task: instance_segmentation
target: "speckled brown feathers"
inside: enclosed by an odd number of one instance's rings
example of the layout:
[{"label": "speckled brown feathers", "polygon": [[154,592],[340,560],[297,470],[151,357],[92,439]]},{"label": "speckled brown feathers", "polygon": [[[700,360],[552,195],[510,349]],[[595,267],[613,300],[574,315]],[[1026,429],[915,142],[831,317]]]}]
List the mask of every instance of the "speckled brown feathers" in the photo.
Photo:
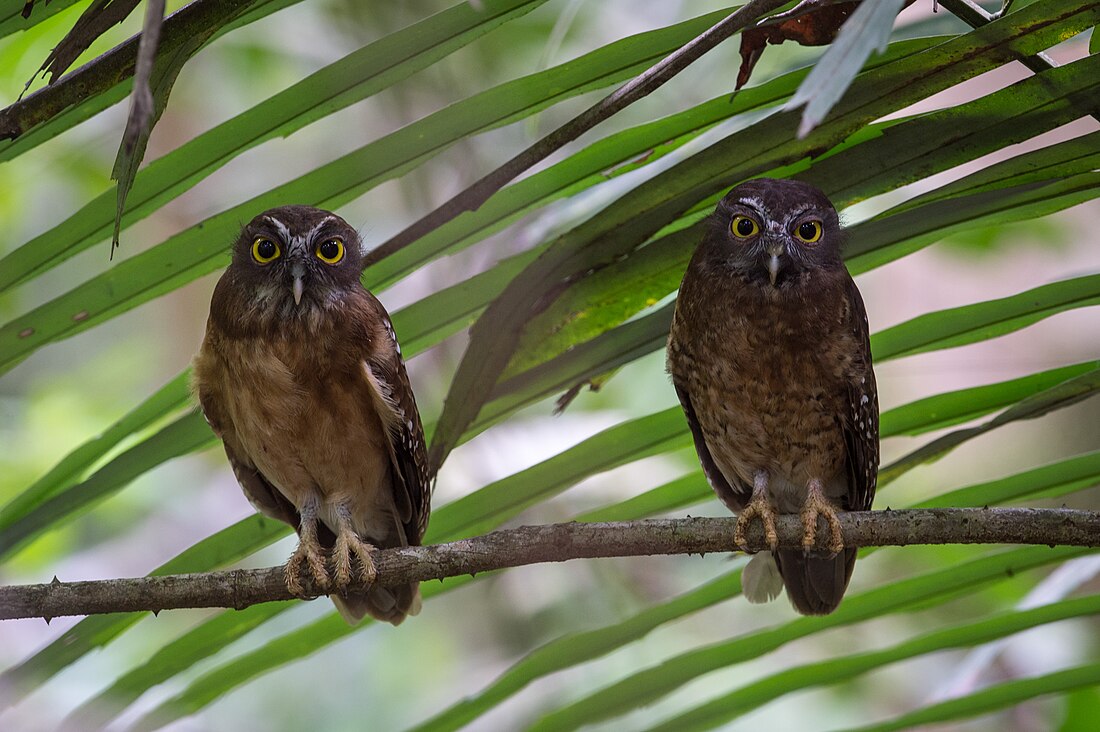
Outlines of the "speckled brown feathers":
[{"label": "speckled brown feathers", "polygon": [[299,548],[287,566],[288,585],[295,589],[304,570],[329,589],[340,611],[352,622],[366,614],[396,624],[420,608],[417,585],[352,593],[344,592],[356,565],[367,580],[373,571],[368,549],[419,544],[426,528],[431,504],[421,421],[388,314],[376,298],[359,284],[360,246],[356,232],[334,213],[297,205],[264,212],[245,227],[234,248],[233,262],[215,288],[205,340],[195,359],[193,387],[208,422],[223,441],[228,458],[247,497],[260,512],[294,526],[300,535]]},{"label": "speckled brown feathers", "polygon": [[[746,570],[746,594],[755,602],[775,596],[780,576],[797,611],[808,614],[830,613],[840,601],[854,566],[855,549],[842,549],[834,510],[868,510],[873,500],[878,462],[878,405],[864,304],[840,257],[841,232],[835,211],[826,197],[810,185],[793,181],[758,179],[735,187],[720,203],[682,281],[669,342],[668,367],[688,421],[705,475],[729,509],[768,522],[774,513],[802,513],[808,551],[774,551],[774,568],[767,553],[761,553]],[[817,516],[824,516],[832,538],[822,544],[816,537]]]}]

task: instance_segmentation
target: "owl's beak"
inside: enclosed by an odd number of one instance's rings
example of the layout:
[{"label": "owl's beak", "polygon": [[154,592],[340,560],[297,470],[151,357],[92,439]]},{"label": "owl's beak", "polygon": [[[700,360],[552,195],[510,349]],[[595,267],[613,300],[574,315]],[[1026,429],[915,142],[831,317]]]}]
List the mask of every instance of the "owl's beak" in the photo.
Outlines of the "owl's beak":
[{"label": "owl's beak", "polygon": [[299,262],[296,262],[291,265],[290,271],[292,279],[291,289],[294,300],[296,306],[299,305],[304,291],[305,266]]},{"label": "owl's beak", "polygon": [[765,252],[767,256],[766,266],[769,274],[770,284],[775,287],[780,267],[780,258],[785,252],[785,248],[781,242],[768,242],[765,246]]}]

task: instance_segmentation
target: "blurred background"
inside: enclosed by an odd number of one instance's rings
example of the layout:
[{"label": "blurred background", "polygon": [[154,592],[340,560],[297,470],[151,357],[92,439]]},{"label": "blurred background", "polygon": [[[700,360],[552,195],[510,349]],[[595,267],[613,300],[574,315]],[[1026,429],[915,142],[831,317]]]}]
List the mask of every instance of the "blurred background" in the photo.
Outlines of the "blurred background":
[{"label": "blurred background", "polygon": [[[333,614],[329,602],[298,603],[144,694],[107,725],[122,731],[195,682],[210,678],[210,697],[168,730],[405,729],[478,692],[538,646],[561,636],[615,624],[739,568],[742,557],[710,555],[571,562],[510,570],[426,599],[422,614],[397,629],[372,625],[321,648],[285,648],[287,662],[237,687],[209,676],[274,640]],[[375,95],[244,152],[125,231],[113,262],[105,239],[24,286],[0,294],[0,318],[9,321],[190,226],[486,88],[560,64],[619,39],[724,7],[714,2],[551,0]],[[0,504],[4,504],[183,370],[201,342],[210,296],[220,271],[205,275],[118,317],[32,354],[0,378]],[[140,576],[252,512],[217,445],[163,463],[3,559],[0,579],[4,584]],[[364,45],[451,6],[442,0],[393,3],[316,0],[293,5],[215,40],[184,67],[148,146],[146,164]],[[933,311],[1011,295],[1033,287],[1100,271],[1095,232],[1100,210],[1094,201],[1039,218],[961,232],[858,277],[874,332]],[[1096,661],[1098,626],[1094,615],[1011,636],[995,657],[979,658],[968,673],[969,650],[946,651],[883,667],[855,680],[791,694],[721,728],[832,729],[885,718],[974,687]],[[456,449],[439,476],[433,504],[440,506],[550,458],[609,427],[677,405],[661,351],[627,364],[597,392],[585,390],[557,417],[553,398],[529,407]],[[595,729],[642,729],[747,683],[793,666],[890,645],[948,622],[979,618],[1019,603],[1051,570],[1047,568],[965,593],[949,602],[814,634],[747,663],[718,668],[632,712],[597,723]],[[1100,358],[1100,321],[1095,308],[1082,306],[999,338],[886,362],[876,369],[883,410],[943,392],[997,382]],[[123,102],[0,166],[0,256],[50,229],[96,196],[113,190],[110,174],[128,109]],[[785,599],[756,607],[737,597],[678,618],[598,659],[541,678],[474,721],[469,729],[517,730],[590,692],[688,651],[796,619]],[[471,137],[339,207],[370,249],[601,97],[607,88],[573,97],[517,122]],[[908,506],[949,490],[1008,476],[1100,448],[1100,401],[1086,400],[1033,421],[1013,423],[967,442],[942,460],[907,471],[877,499],[876,508]],[[573,227],[658,170],[665,159],[547,205],[462,252],[437,259],[377,294],[392,313]],[[0,727],[10,730],[54,730],[72,711],[179,636],[218,613],[173,610],[145,618],[103,650],[90,653],[0,713]],[[599,473],[520,513],[508,525],[563,521],[699,472],[695,453],[686,446]],[[609,134],[731,93],[740,61],[736,38],[710,53],[676,79],[551,158],[551,164]],[[87,3],[77,3],[32,28],[0,39],[0,99],[11,104]],[[974,547],[886,549],[861,560],[849,594],[977,556]],[[1037,699],[950,729],[1054,729],[1083,709],[1100,715],[1098,691],[1086,688],[1068,696]],[[408,366],[426,424],[435,421],[468,338],[464,330],[412,359]],[[1023,151],[1015,146],[852,205],[841,213],[849,225]],[[0,669],[13,668],[73,627],[79,619],[0,622]],[[1011,62],[897,113],[898,118],[972,100],[1032,75]],[[967,31],[961,21],[921,0],[898,17],[894,39]],[[787,44],[767,49],[754,75],[755,84],[813,61],[823,50]],[[1097,119],[1084,117],[1024,143],[1033,150],[1100,130]],[[295,547],[288,536],[238,563],[250,567],[280,565]],[[104,35],[81,59],[89,60],[140,30],[140,13]],[[954,428],[883,442],[884,465]],[[1035,504],[1100,509],[1100,492],[1083,484],[1082,490]],[[1100,590],[1095,562],[1070,567],[1070,584],[1084,592]],[[1088,32],[1048,52],[1060,64],[1088,55]],[[667,515],[726,515],[711,499]],[[728,131],[755,121],[760,114],[723,123]],[[681,159],[692,151],[691,143],[668,158]]]}]

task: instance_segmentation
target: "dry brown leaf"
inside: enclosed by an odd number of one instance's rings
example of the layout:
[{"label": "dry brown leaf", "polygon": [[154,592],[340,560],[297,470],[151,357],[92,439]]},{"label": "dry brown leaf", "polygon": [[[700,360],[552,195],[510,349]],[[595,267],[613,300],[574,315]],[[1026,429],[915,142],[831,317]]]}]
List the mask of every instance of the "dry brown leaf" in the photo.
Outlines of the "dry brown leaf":
[{"label": "dry brown leaf", "polygon": [[[740,89],[747,83],[755,66],[767,44],[779,45],[789,40],[805,46],[818,46],[831,44],[841,27],[859,4],[859,0],[848,2],[841,2],[815,7],[797,15],[782,14],[773,21],[768,21],[742,32],[740,52],[742,59],[735,88]],[[914,1],[907,0],[906,7]]]},{"label": "dry brown leaf", "polygon": [[141,0],[95,0],[79,17],[69,32],[48,55],[39,71],[50,75],[49,83],[56,81],[95,40],[113,26],[125,20]]}]

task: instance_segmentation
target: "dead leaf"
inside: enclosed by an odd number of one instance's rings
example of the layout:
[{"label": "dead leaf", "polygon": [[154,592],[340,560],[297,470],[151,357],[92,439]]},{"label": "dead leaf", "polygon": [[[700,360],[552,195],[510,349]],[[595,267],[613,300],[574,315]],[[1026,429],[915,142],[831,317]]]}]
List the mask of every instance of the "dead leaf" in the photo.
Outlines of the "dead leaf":
[{"label": "dead leaf", "polygon": [[748,80],[767,44],[778,45],[790,40],[805,46],[827,45],[834,40],[839,29],[859,4],[858,0],[850,2],[841,2],[814,8],[795,16],[783,15],[742,32],[740,52],[742,58],[735,89],[741,89]]},{"label": "dead leaf", "polygon": [[118,182],[117,206],[111,252],[118,246],[121,218],[127,196],[145,151],[152,128],[166,105],[168,93],[182,64],[161,63],[161,73],[157,74],[155,94],[153,88],[154,66],[165,10],[165,0],[148,0],[141,37],[136,58],[130,109],[123,137],[111,177]]},{"label": "dead leaf", "polygon": [[118,183],[116,213],[113,233],[111,255],[119,244],[119,236],[126,199],[144,156],[151,132],[165,109],[173,85],[184,65],[224,26],[244,13],[250,6],[246,3],[238,3],[231,12],[216,22],[208,23],[179,40],[162,45],[157,40],[163,20],[165,1],[161,0],[150,0],[136,63],[130,115],[111,176]]},{"label": "dead leaf", "polygon": [[556,400],[554,412],[555,416],[562,414],[586,386],[590,392],[599,392],[603,385],[618,372],[617,368],[603,374],[578,382],[571,387]]},{"label": "dead leaf", "polygon": [[[141,0],[94,0],[77,20],[68,33],[49,54],[38,71],[25,85],[24,93],[40,72],[50,75],[49,84],[54,83],[95,40],[113,26],[125,20]],[[24,8],[24,12],[28,14],[33,3],[28,3]]]},{"label": "dead leaf", "polygon": [[[742,32],[740,54],[742,58],[735,89],[740,89],[747,83],[755,66],[767,44],[779,45],[789,40],[805,46],[827,45],[833,42],[840,28],[860,3],[860,0],[845,2],[830,2],[826,0],[805,0],[791,10],[778,15]],[[903,7],[907,7],[915,0],[905,0]]]}]

